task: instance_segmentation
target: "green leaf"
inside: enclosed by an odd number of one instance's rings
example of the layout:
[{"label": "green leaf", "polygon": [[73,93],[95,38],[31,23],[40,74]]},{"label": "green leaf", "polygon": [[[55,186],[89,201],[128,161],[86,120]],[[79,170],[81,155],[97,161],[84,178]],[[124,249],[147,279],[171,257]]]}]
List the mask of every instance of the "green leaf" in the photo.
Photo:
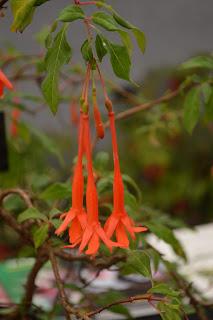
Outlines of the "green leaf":
[{"label": "green leaf", "polygon": [[116,76],[122,79],[126,80],[130,80],[130,72],[131,62],[128,51],[125,46],[118,45],[106,40],[105,42],[107,46],[107,49],[110,55],[110,61],[114,72]]},{"label": "green leaf", "polygon": [[193,133],[192,132],[199,119],[200,113],[200,88],[198,87],[193,87],[188,93],[185,98],[184,105],[184,125],[186,129],[189,133]]},{"label": "green leaf", "polygon": [[160,255],[157,250],[151,249],[147,249],[146,251],[147,253],[150,257],[152,261],[155,273],[156,272],[157,272],[159,267],[160,261],[160,257],[161,259]]},{"label": "green leaf", "polygon": [[33,17],[34,11],[35,0],[10,0],[11,8],[14,19],[12,24],[11,27],[11,31],[15,32],[18,31],[23,32],[23,31],[31,22]]},{"label": "green leaf", "polygon": [[179,310],[175,310],[171,304],[163,302],[159,302],[157,305],[157,309],[160,311],[160,315],[163,320],[181,320],[182,318],[180,314],[180,307]]},{"label": "green leaf", "polygon": [[203,96],[205,105],[206,104],[207,104],[210,98],[211,94],[213,91],[213,90],[210,84],[206,82],[204,82],[203,84],[202,82],[201,89]]},{"label": "green leaf", "polygon": [[211,56],[197,56],[187,61],[182,64],[181,63],[180,69],[184,69],[185,70],[195,68],[204,68],[208,69],[213,70],[213,57]]},{"label": "green leaf", "polygon": [[128,33],[122,30],[119,30],[118,32],[122,41],[124,45],[128,51],[128,52],[130,56],[132,52],[132,44],[131,39]]},{"label": "green leaf", "polygon": [[179,241],[175,236],[172,230],[171,230],[164,225],[159,224],[152,222],[148,222],[150,223],[144,223],[152,233],[153,233],[160,239],[161,239],[170,245],[176,254],[186,260],[186,256],[182,246]]},{"label": "green leaf", "polygon": [[49,217],[52,218],[57,215],[61,213],[61,211],[56,208],[53,208],[49,213]]},{"label": "green leaf", "polygon": [[96,37],[95,43],[96,51],[99,61],[102,62],[103,57],[105,56],[107,52],[106,45],[102,38],[102,36],[101,38],[98,34]]},{"label": "green leaf", "polygon": [[108,177],[102,178],[97,182],[98,193],[99,192],[101,194],[109,191],[110,192],[111,192],[111,188],[113,184],[113,176],[111,175],[106,176]]},{"label": "green leaf", "polygon": [[140,30],[136,28],[135,27],[132,31],[136,39],[138,45],[142,53],[146,52],[145,51],[146,45],[146,41],[145,34]]},{"label": "green leaf", "polygon": [[61,224],[62,223],[60,219],[51,219],[51,222],[55,229],[58,229]]},{"label": "green leaf", "polygon": [[167,284],[164,283],[160,283],[156,285],[150,289],[149,290],[148,292],[151,293],[157,293],[168,296],[175,297],[179,297],[180,293],[170,288]]},{"label": "green leaf", "polygon": [[44,97],[49,105],[51,110],[53,113],[54,115],[57,111],[60,97],[58,86],[58,81],[59,79],[58,72],[56,73],[48,73],[48,74],[42,83],[42,90]]},{"label": "green leaf", "polygon": [[211,95],[212,96],[210,96],[207,104],[206,105],[206,113],[207,119],[211,121],[212,119],[213,121],[213,89]]},{"label": "green leaf", "polygon": [[85,15],[83,11],[79,6],[74,5],[70,5],[66,7],[60,12],[58,20],[65,22],[71,22],[80,19],[84,19],[85,17]]},{"label": "green leaf", "polygon": [[40,247],[44,242],[47,239],[48,235],[49,226],[48,224],[44,224],[42,225],[36,229],[33,235],[33,239],[34,243],[36,249]]},{"label": "green leaf", "polygon": [[53,113],[56,113],[57,111],[59,100],[59,94],[58,85],[59,73],[60,69],[63,65],[68,63],[71,57],[72,50],[67,41],[66,36],[66,31],[68,26],[69,25],[65,24],[56,36],[51,47],[48,50],[45,59],[45,64],[47,72],[47,75],[42,84],[42,90],[43,94]]},{"label": "green leaf", "polygon": [[138,186],[134,180],[129,176],[125,174],[123,174],[122,177],[124,182],[128,184],[129,184],[129,186],[133,188],[135,191],[139,202],[141,202],[141,192]]},{"label": "green leaf", "polygon": [[122,18],[119,14],[115,13],[113,15],[114,20],[120,25],[125,28],[129,29],[133,29],[135,27],[127,21]]},{"label": "green leaf", "polygon": [[98,152],[95,157],[94,164],[95,168],[100,171],[104,171],[106,168],[109,161],[109,154],[106,152]]},{"label": "green leaf", "polygon": [[118,31],[119,29],[112,16],[109,15],[104,12],[98,12],[92,15],[92,20],[95,24],[100,26],[107,30],[108,31]]},{"label": "green leaf", "polygon": [[46,200],[50,200],[67,199],[71,197],[71,186],[64,183],[56,183],[50,186],[41,193],[40,198]]},{"label": "green leaf", "polygon": [[25,211],[20,214],[19,213],[18,219],[17,219],[19,223],[21,223],[27,220],[32,219],[37,219],[45,221],[47,221],[47,217],[43,214],[39,212],[36,208],[32,207],[33,208],[29,208],[25,210]]},{"label": "green leaf", "polygon": [[[133,34],[134,35],[138,45],[142,53],[144,53],[145,52],[146,42],[145,34],[139,29],[127,21],[122,18],[121,16],[116,13],[114,13],[113,16],[114,19],[118,24],[127,29],[132,30]],[[128,40],[128,45],[130,45],[131,41]],[[119,32],[120,34],[120,31]]]},{"label": "green leaf", "polygon": [[128,258],[126,263],[130,266],[132,270],[138,273],[139,273],[145,277],[152,278],[151,268],[150,264],[150,260],[149,256],[145,251],[133,250],[128,250]]},{"label": "green leaf", "polygon": [[81,52],[83,57],[86,62],[89,61],[91,62],[93,59],[93,55],[91,46],[88,40],[85,40],[81,48]]}]

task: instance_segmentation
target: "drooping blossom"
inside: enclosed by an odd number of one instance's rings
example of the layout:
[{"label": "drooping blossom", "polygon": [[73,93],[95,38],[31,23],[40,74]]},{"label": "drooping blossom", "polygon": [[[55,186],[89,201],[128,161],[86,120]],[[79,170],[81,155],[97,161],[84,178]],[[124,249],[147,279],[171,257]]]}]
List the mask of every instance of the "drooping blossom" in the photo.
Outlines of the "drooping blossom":
[{"label": "drooping blossom", "polygon": [[3,96],[4,88],[5,87],[9,89],[10,90],[14,89],[13,88],[13,85],[12,84],[1,70],[0,71],[0,99]]},{"label": "drooping blossom", "polygon": [[69,211],[61,216],[64,220],[60,226],[55,232],[58,236],[62,233],[69,227],[69,238],[71,245],[68,247],[73,247],[80,243],[82,238],[83,233],[86,223],[86,214],[83,205],[84,182],[83,171],[82,161],[83,155],[83,145],[84,127],[82,119],[82,116],[80,116],[79,140],[78,149],[78,157],[77,162],[75,166],[72,187],[72,206]]},{"label": "drooping blossom", "polygon": [[110,240],[106,235],[103,229],[100,224],[99,220],[98,205],[98,196],[94,178],[92,164],[91,146],[90,137],[89,120],[88,115],[84,114],[83,117],[85,131],[84,136],[85,149],[87,161],[87,169],[88,173],[86,195],[87,222],[79,249],[81,253],[88,245],[88,248],[85,253],[89,255],[95,255],[99,248],[101,239],[107,247],[111,250],[113,246],[119,246]]},{"label": "drooping blossom", "polygon": [[147,228],[140,226],[135,226],[134,221],[130,218],[125,209],[124,196],[124,187],[121,174],[119,160],[117,141],[116,135],[115,122],[114,112],[109,112],[109,116],[110,126],[112,138],[113,158],[114,162],[114,170],[113,193],[113,209],[112,213],[105,223],[104,229],[108,237],[111,238],[115,231],[115,235],[118,243],[122,244],[123,247],[128,247],[129,245],[128,232],[132,239],[135,239],[135,233],[147,231]]}]

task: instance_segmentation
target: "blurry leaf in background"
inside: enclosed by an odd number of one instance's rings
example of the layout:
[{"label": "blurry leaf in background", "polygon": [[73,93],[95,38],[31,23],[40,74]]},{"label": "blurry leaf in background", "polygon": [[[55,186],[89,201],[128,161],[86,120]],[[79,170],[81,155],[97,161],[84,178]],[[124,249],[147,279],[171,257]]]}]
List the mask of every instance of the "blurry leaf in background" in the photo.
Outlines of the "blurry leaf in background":
[{"label": "blurry leaf in background", "polygon": [[147,278],[152,278],[152,273],[151,271],[150,258],[149,256],[144,249],[143,251],[137,250],[128,250],[128,256],[127,261],[124,266],[124,268],[128,268],[129,269],[133,272],[135,272],[140,274]]},{"label": "blurry leaf in background", "polygon": [[106,170],[107,168],[107,166],[109,162],[109,154],[107,152],[101,151],[103,152],[99,152],[95,155],[94,164],[94,165],[96,169],[97,170],[102,172]]},{"label": "blurry leaf in background", "polygon": [[71,187],[70,183],[69,185],[65,183],[56,183],[51,185],[40,194],[40,198],[44,200],[52,200],[67,199],[71,198]]},{"label": "blurry leaf in background", "polygon": [[44,224],[40,226],[36,228],[36,229],[33,233],[33,239],[35,247],[37,250],[40,247],[47,238],[48,236],[49,225],[48,224]]},{"label": "blurry leaf in background", "polygon": [[213,56],[197,56],[192,58],[180,65],[179,69],[185,69],[183,70],[194,68],[206,68],[212,70],[213,70]]},{"label": "blurry leaf in background", "polygon": [[33,17],[34,11],[34,5],[36,1],[37,0],[10,0],[11,7],[14,19],[11,28],[11,30],[16,32],[17,31],[23,32],[23,31],[31,22]]},{"label": "blurry leaf in background", "polygon": [[200,88],[198,87],[194,87],[189,91],[185,98],[184,105],[184,125],[186,129],[189,133],[193,133],[192,132],[199,119],[200,113]]},{"label": "blurry leaf in background", "polygon": [[47,217],[36,209],[35,207],[31,207],[33,208],[29,208],[25,210],[25,211],[20,214],[19,213],[18,219],[17,219],[19,223],[21,223],[29,219],[37,219],[45,221],[47,221]]},{"label": "blurry leaf in background", "polygon": [[182,320],[182,316],[180,310],[180,306],[176,304],[177,305],[171,305],[173,304],[163,302],[159,302],[157,305],[157,309],[160,311],[160,315],[162,319],[163,320]]}]

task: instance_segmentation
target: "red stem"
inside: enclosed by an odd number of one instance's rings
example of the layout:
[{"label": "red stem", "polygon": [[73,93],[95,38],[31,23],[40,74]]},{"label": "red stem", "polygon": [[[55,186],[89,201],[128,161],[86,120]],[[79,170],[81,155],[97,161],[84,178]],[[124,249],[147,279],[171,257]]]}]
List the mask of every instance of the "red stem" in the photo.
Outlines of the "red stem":
[{"label": "red stem", "polygon": [[114,112],[109,112],[109,119],[111,132],[112,138],[113,155],[114,161],[114,167],[119,168],[120,171],[119,157],[118,152],[117,138],[116,136],[115,119]]},{"label": "red stem", "polygon": [[105,100],[109,99],[107,94],[106,89],[104,78],[103,78],[99,67],[97,63],[96,64],[99,76],[103,90],[104,94]]}]

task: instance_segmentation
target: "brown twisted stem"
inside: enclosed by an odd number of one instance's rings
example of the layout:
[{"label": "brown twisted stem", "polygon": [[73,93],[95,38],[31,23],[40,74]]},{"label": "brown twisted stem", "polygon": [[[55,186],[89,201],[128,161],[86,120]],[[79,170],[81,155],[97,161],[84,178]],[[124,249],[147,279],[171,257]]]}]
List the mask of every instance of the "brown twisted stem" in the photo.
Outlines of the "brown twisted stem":
[{"label": "brown twisted stem", "polygon": [[110,308],[110,307],[115,306],[121,304],[132,303],[136,301],[141,301],[145,300],[148,302],[152,301],[155,302],[161,302],[159,301],[167,302],[166,298],[165,298],[154,296],[151,294],[143,294],[145,295],[140,295],[126,298],[126,299],[119,300],[109,304],[94,311],[87,313],[87,316],[91,317],[102,312],[103,311]]}]

